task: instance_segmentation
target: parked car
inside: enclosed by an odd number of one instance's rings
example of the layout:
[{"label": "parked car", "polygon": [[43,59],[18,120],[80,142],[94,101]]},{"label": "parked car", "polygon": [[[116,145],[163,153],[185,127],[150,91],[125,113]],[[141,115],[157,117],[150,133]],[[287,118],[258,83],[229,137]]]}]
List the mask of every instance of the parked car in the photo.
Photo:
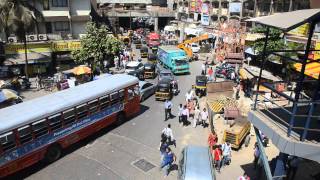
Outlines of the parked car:
[{"label": "parked car", "polygon": [[156,85],[153,84],[149,82],[143,81],[139,81],[140,98],[140,101],[143,101],[154,94],[156,89]]},{"label": "parked car", "polygon": [[178,179],[181,180],[191,180],[195,179],[204,180],[216,180],[214,167],[213,166],[213,159],[210,151],[208,147],[203,146],[199,146],[189,145],[184,148],[183,149],[180,157],[178,171]]},{"label": "parked car", "polygon": [[127,64],[125,68],[125,73],[128,73],[132,71],[140,70],[144,70],[144,66],[142,62],[136,61],[131,61],[128,63]]},{"label": "parked car", "polygon": [[199,44],[193,43],[191,45],[191,49],[193,53],[198,53],[200,51],[200,47]]},{"label": "parked car", "polygon": [[174,76],[172,72],[170,70],[164,69],[159,72],[158,80],[160,81],[165,78],[167,78],[171,80],[172,82],[174,80]]}]

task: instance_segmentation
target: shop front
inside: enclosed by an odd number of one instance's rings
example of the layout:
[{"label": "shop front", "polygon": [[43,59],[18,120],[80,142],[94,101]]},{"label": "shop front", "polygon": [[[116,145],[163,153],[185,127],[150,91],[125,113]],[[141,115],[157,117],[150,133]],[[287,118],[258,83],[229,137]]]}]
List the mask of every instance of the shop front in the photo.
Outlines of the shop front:
[{"label": "shop front", "polygon": [[57,41],[52,43],[52,52],[53,50],[52,57],[52,63],[54,67],[59,67],[59,71],[63,71],[66,70],[71,69],[76,66],[74,65],[76,64],[72,57],[71,52],[80,48],[81,44],[79,40],[76,40],[72,41]]},{"label": "shop front", "polygon": [[5,58],[6,58],[3,64],[3,65],[8,67],[15,75],[24,75],[24,68],[26,63],[28,63],[28,74],[32,76],[33,76],[37,74],[50,74],[51,53],[52,53],[51,47],[51,43],[47,42],[39,42],[41,43],[37,43],[27,44],[27,52],[25,55],[25,49],[23,44],[21,43],[13,44],[9,44],[5,45]]}]

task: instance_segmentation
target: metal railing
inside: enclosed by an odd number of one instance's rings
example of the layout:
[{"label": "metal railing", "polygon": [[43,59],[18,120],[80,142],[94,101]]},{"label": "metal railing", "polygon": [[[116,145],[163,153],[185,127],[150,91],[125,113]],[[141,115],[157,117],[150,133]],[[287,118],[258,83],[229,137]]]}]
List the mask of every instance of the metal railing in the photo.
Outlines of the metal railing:
[{"label": "metal railing", "polygon": [[[290,111],[289,108],[293,108],[293,106],[289,106],[287,105],[283,106],[278,104],[279,100],[271,98],[266,97],[261,94],[258,94],[258,97],[255,102],[257,106],[253,110],[261,112],[264,116],[268,116],[269,120],[271,115],[273,121],[276,125],[282,129],[287,132],[288,137],[292,137],[300,139],[301,141],[305,141],[307,137],[309,132],[313,132],[320,133],[320,129],[310,128],[310,123],[316,118],[320,118],[320,115],[313,115],[315,107],[320,104],[320,102],[316,101],[306,100],[295,102],[297,107],[304,105],[308,111],[307,113],[299,114],[295,113],[294,110]],[[304,126],[294,126],[295,123],[300,121],[305,121]],[[293,120],[293,122],[287,121],[282,117],[288,117]],[[296,132],[293,130],[298,130],[302,131],[302,134]],[[275,113],[275,111],[280,111],[282,118],[278,114],[280,113]],[[291,100],[285,99],[283,101],[289,101]]]}]

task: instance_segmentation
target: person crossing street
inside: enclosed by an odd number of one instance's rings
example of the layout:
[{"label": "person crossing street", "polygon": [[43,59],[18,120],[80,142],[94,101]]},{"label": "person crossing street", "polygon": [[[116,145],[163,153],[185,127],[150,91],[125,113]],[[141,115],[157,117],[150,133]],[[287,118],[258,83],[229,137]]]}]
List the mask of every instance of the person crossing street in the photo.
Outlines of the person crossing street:
[{"label": "person crossing street", "polygon": [[168,119],[168,115],[170,119],[171,118],[172,118],[173,115],[171,113],[171,109],[173,105],[170,99],[169,101],[168,98],[165,102],[164,107],[165,105],[165,121],[169,120]]}]

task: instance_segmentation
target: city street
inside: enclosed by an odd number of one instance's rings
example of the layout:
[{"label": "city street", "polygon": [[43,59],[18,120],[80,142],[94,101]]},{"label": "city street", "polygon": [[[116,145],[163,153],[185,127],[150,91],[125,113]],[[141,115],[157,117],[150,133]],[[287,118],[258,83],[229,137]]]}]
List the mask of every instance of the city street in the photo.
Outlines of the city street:
[{"label": "city street", "polygon": [[[164,120],[164,103],[160,101],[155,101],[154,96],[152,96],[142,103],[142,110],[141,114],[134,118],[130,119],[125,123],[120,126],[108,128],[92,136],[88,139],[75,145],[68,149],[66,155],[59,160],[45,167],[39,164],[26,169],[19,173],[19,178],[34,179],[162,179],[163,173],[159,171],[160,153],[158,149],[160,140],[161,131],[168,123],[172,124],[173,132],[177,142],[177,148],[172,147],[174,152],[178,156],[184,146],[188,144],[203,145],[207,145],[206,141],[208,132],[208,128],[204,129],[202,127],[194,128],[190,126],[186,128],[181,127],[178,122],[178,117],[171,119],[166,122]],[[195,75],[199,74],[201,69],[201,62],[193,62],[191,65],[191,75],[182,75],[177,77],[180,85],[181,91],[179,95],[173,98],[174,107],[173,108],[173,114],[176,115],[178,104],[184,102],[186,91],[190,89],[195,80]],[[132,164],[140,159],[144,159],[156,166],[147,172],[143,172]],[[168,176],[172,179],[176,179],[177,175],[177,171],[175,170]]]}]

